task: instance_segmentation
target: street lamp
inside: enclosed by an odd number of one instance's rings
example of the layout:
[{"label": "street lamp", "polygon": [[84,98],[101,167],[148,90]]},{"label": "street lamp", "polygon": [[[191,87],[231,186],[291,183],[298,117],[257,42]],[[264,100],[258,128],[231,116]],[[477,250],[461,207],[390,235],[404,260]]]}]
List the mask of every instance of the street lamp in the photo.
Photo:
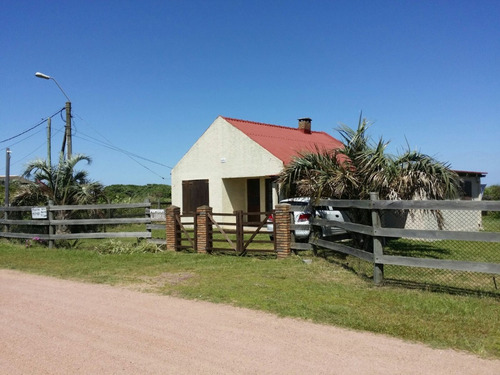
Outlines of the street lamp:
[{"label": "street lamp", "polygon": [[64,153],[65,144],[67,143],[67,158],[70,159],[72,152],[72,147],[71,124],[71,102],[69,98],[62,88],[58,83],[55,78],[39,72],[36,72],[35,75],[36,77],[48,80],[53,80],[58,87],[65,96],[67,100],[65,108],[66,112],[66,119],[65,136],[63,141],[62,152]]}]

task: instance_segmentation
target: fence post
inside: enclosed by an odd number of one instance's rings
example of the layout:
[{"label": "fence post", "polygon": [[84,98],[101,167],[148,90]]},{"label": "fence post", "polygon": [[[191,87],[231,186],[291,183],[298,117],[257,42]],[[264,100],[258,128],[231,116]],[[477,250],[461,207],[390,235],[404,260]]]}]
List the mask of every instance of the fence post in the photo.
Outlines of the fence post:
[{"label": "fence post", "polygon": [[180,217],[180,208],[176,206],[169,206],[166,211],[166,247],[167,251],[180,251],[181,242],[180,227],[179,223]]},{"label": "fence post", "polygon": [[[5,194],[4,205],[6,209],[4,212],[4,220],[7,221],[9,216],[8,214],[8,210],[7,210],[10,205],[9,187],[10,173],[10,149],[6,147],[6,159],[5,190]],[[3,228],[4,233],[5,232],[9,232],[9,225],[5,224]]]},{"label": "fence post", "polygon": [[277,254],[278,259],[284,258],[289,256],[291,252],[291,237],[290,204],[278,204],[275,208],[274,224],[275,234],[275,247]]},{"label": "fence post", "polygon": [[211,253],[212,249],[212,238],[213,234],[212,227],[212,222],[208,215],[212,213],[212,208],[206,205],[198,207],[196,211],[196,234],[197,244],[196,253]]},{"label": "fence post", "polygon": [[145,210],[145,218],[148,219],[149,219],[149,223],[146,223],[146,231],[150,233],[150,238],[152,238],[152,233],[151,224],[152,224],[151,220],[151,216],[150,209],[151,211],[151,206],[150,202],[148,198],[147,197],[144,201],[144,203],[148,203],[150,207],[146,207]]},{"label": "fence post", "polygon": [[236,251],[241,254],[244,250],[244,236],[243,215],[243,211],[239,210],[240,211],[234,211],[234,212],[236,219]]},{"label": "fence post", "polygon": [[47,209],[48,213],[48,238],[49,236],[48,244],[49,248],[53,248],[54,246],[54,242],[53,238],[54,232],[54,227],[52,224],[54,217],[53,211],[51,209],[53,202],[52,200],[49,200]]},{"label": "fence post", "polygon": [[[373,244],[374,274],[373,276],[375,285],[382,285],[384,278],[384,263],[378,263],[379,259],[383,256],[383,251],[382,240],[380,236],[373,235]],[[372,227],[374,232],[381,227],[381,223],[380,216],[377,210],[372,208],[371,212],[372,218]],[[373,201],[379,200],[379,194],[373,191],[370,195],[370,200]]]},{"label": "fence post", "polygon": [[[7,233],[8,231],[9,233],[9,226],[8,224],[4,224],[3,228],[3,232]],[[4,213],[3,217],[4,215],[4,220],[7,221],[9,217],[8,215],[8,211],[9,210],[5,209]]]}]

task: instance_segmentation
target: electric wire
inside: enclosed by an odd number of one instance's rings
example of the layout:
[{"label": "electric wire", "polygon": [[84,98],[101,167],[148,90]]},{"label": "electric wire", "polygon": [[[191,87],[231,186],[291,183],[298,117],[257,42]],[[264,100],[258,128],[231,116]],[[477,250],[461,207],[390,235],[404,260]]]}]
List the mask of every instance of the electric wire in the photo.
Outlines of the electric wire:
[{"label": "electric wire", "polygon": [[[123,154],[142,167],[165,181],[166,178],[150,168],[136,159],[140,159],[166,168],[173,169],[172,167],[137,154],[114,145],[107,138],[101,134],[79,115],[73,112],[71,128],[75,130],[72,136],[83,140],[112,150]],[[66,108],[62,108],[50,116],[41,120],[41,121],[32,127],[14,136],[1,141],[0,143],[4,143],[21,136],[35,129],[45,123],[48,119],[60,114],[62,122],[66,120],[62,117],[62,113]],[[94,130],[94,132],[103,138],[105,142],[101,140],[77,130],[77,129],[74,119],[73,121],[74,116],[85,122],[88,126]],[[23,160],[33,154],[45,145],[45,143],[41,143],[38,147],[32,149],[30,153],[21,158],[18,158],[19,162],[14,162],[13,165],[19,164]],[[40,130],[12,144],[15,145],[20,143],[40,133],[43,130]],[[65,130],[58,129],[54,129],[50,139],[52,139],[59,134],[65,132]],[[7,148],[4,148],[0,150],[4,150]]]},{"label": "electric wire", "polygon": [[[46,146],[46,142],[41,142],[38,146],[30,150],[30,152],[20,157],[11,156],[11,167],[13,167],[24,163],[27,158],[34,154],[43,147]],[[51,141],[55,139],[57,135],[58,136],[64,132],[60,129],[53,129],[51,136]],[[43,130],[39,130],[31,135],[20,140],[12,145],[12,146],[20,143],[40,133]],[[1,168],[0,171],[5,172],[5,168]],[[1,151],[7,150],[5,148],[0,150]]]},{"label": "electric wire", "polygon": [[48,118],[51,118],[60,113],[65,109],[63,108],[58,111],[54,113],[54,114],[44,119],[43,119],[38,123],[32,127],[16,135],[6,139],[0,141],[0,143],[4,143],[16,138],[27,133],[41,125],[45,122],[46,122]]},{"label": "electric wire", "polygon": [[[12,163],[13,166],[24,162],[22,161],[24,160],[32,155],[37,151],[46,146],[46,142],[43,142],[39,144],[39,146],[33,149],[27,154],[19,158],[18,157],[19,161],[15,162]],[[65,132],[62,131],[64,130],[58,129],[52,129],[51,140],[51,141],[55,139],[56,137],[57,136]]]},{"label": "electric wire", "polygon": [[[103,138],[106,142],[100,140],[87,134],[81,133],[83,135],[95,141],[100,145],[111,149],[115,151],[121,152],[146,161],[171,169],[173,169],[173,167],[164,164],[144,157],[127,150],[121,148],[114,145],[111,141],[101,134],[79,115],[75,115],[80,119],[86,123],[93,131]],[[92,142],[87,139],[88,142],[92,143]]]},{"label": "electric wire", "polygon": [[[170,167],[140,156],[119,148],[115,146],[107,144],[98,140],[92,141],[84,137],[80,136],[75,137],[85,141],[105,147],[123,154],[139,165],[164,180],[167,178],[159,174],[148,167],[134,158],[135,157],[146,160],[150,162],[164,166],[170,168]],[[80,134],[84,135],[90,138],[94,138],[91,137],[80,132]]]},{"label": "electric wire", "polygon": [[81,120],[85,122],[89,127],[93,129],[95,133],[102,137],[106,142],[104,142],[92,136],[86,134],[80,131],[78,136],[75,137],[84,140],[90,143],[93,143],[121,153],[125,155],[133,161],[147,170],[164,180],[167,179],[163,176],[162,176],[145,165],[137,160],[135,158],[144,160],[154,164],[168,168],[173,170],[173,168],[169,166],[164,164],[144,157],[122,148],[116,146],[104,136],[98,132],[95,128],[79,115],[73,112],[73,115],[77,117]]},{"label": "electric wire", "polygon": [[174,168],[164,164],[139,155],[127,150],[118,147],[113,145],[114,144],[104,142],[97,139],[96,138],[84,133],[80,132],[80,135],[75,137],[88,141],[86,142],[88,142],[100,145],[101,146],[132,156],[149,162],[155,164],[171,169],[173,169]]}]

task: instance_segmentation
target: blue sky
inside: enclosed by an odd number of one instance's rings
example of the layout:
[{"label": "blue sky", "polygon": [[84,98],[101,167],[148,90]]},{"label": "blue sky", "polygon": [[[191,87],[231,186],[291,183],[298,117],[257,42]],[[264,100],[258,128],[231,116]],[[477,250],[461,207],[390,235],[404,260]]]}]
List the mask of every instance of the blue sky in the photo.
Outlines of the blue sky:
[{"label": "blue sky", "polygon": [[[53,76],[71,99],[73,110],[73,153],[83,153],[93,158],[92,166],[80,165],[89,172],[91,178],[105,184],[126,183],[135,184],[170,183],[170,170],[219,115],[287,126],[296,126],[298,117],[311,117],[313,129],[327,132],[335,137],[339,122],[355,127],[360,112],[373,123],[369,134],[391,141],[389,152],[400,153],[407,145],[451,164],[453,169],[489,172],[483,183],[500,185],[500,21],[500,2],[483,0],[467,1],[237,1],[49,1],[1,0],[0,17],[2,32],[0,36],[0,142],[32,127],[63,107],[66,99],[54,83],[34,77],[37,71]],[[12,149],[11,174],[20,174],[27,161],[47,155],[46,123],[27,133],[0,145],[0,174],[5,174],[5,147]],[[63,119],[58,115],[52,119],[52,147],[54,160],[62,143]]]}]

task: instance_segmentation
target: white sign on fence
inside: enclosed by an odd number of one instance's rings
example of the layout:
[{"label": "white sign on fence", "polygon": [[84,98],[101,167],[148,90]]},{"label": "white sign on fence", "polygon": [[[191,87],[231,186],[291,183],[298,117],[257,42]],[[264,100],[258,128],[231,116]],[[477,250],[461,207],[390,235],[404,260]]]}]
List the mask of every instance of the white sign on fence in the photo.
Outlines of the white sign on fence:
[{"label": "white sign on fence", "polygon": [[35,219],[47,219],[47,208],[45,207],[33,207],[31,208],[32,218]]},{"label": "white sign on fence", "polygon": [[166,219],[165,209],[150,209],[150,216],[152,221],[165,221]]}]

